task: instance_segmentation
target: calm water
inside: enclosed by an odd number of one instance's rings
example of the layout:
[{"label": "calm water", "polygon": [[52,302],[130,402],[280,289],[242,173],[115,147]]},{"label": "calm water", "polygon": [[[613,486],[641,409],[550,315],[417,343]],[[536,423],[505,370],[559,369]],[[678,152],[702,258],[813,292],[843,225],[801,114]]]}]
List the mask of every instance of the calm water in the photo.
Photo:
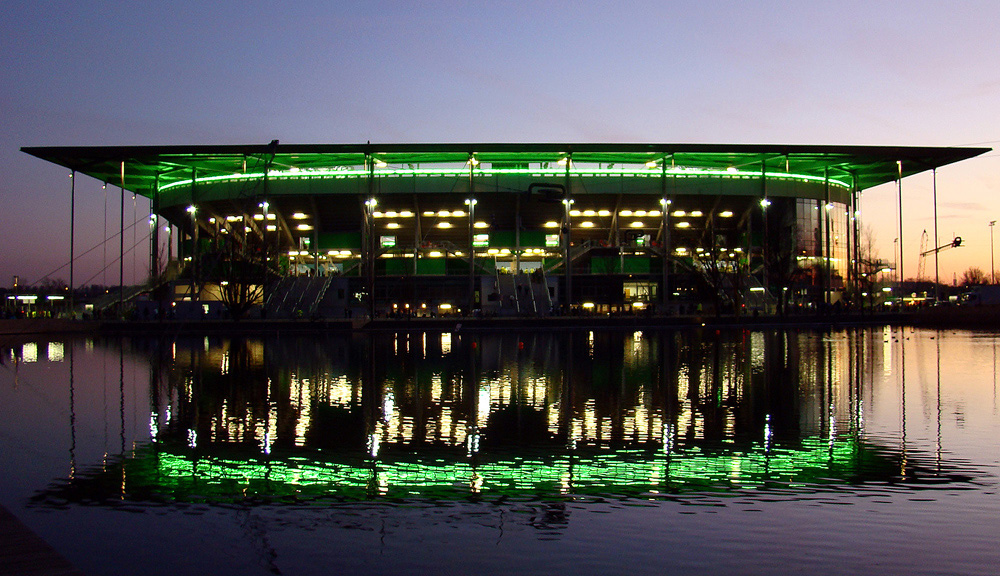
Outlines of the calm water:
[{"label": "calm water", "polygon": [[1000,464],[996,334],[879,328],[842,331],[403,333],[366,337],[109,339],[44,340],[4,347],[0,379],[0,502],[87,574],[171,574],[488,573],[755,574],[776,573],[995,574],[1000,561]]}]

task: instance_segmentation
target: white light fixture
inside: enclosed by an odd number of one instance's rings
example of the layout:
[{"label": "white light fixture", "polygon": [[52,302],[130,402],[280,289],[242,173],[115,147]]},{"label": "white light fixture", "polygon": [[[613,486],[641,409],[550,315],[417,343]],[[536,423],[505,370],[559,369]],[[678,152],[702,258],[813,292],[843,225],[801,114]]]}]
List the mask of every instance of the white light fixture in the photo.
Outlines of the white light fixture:
[{"label": "white light fixture", "polygon": [[437,227],[443,229],[447,229],[452,228],[452,224],[449,222],[441,222],[437,224]]}]

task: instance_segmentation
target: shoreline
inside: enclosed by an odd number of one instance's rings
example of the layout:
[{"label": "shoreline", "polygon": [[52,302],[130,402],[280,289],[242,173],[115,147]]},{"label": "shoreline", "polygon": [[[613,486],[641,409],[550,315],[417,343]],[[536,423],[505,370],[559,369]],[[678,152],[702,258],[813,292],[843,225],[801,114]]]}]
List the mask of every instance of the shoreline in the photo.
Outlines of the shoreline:
[{"label": "shoreline", "polygon": [[935,308],[903,313],[814,315],[741,317],[700,315],[681,316],[573,316],[529,317],[442,317],[317,320],[178,320],[144,321],[46,319],[0,319],[0,335],[8,338],[47,334],[158,335],[196,334],[323,333],[361,333],[395,331],[432,331],[567,330],[612,330],[645,329],[650,330],[725,329],[836,328],[850,326],[905,326],[980,329],[1000,329],[1000,305],[962,308]]}]

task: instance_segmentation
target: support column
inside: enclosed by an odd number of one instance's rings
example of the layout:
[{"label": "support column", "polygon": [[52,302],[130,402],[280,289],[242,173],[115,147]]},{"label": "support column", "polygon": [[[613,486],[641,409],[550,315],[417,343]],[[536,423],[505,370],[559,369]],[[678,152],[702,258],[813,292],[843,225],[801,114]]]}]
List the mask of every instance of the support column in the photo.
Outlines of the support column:
[{"label": "support column", "polygon": [[362,265],[365,273],[368,295],[368,311],[370,320],[375,317],[375,274],[373,225],[372,221],[374,207],[376,203],[374,196],[374,162],[370,153],[365,153],[365,160],[368,170],[367,185],[368,197],[364,203],[364,232],[362,258]]},{"label": "support column", "polygon": [[120,215],[120,225],[119,242],[120,246],[119,269],[119,307],[118,312],[119,316],[123,313],[124,293],[124,285],[123,281],[124,267],[124,226],[125,192],[124,184],[125,180],[125,163],[123,159],[120,165],[120,186],[121,192]]},{"label": "support column", "polygon": [[850,216],[852,240],[851,245],[853,249],[853,259],[852,288],[858,300],[858,310],[863,309],[863,298],[860,293],[860,287],[862,286],[861,275],[863,267],[861,249],[859,216],[860,216],[856,173],[852,172],[851,199]]},{"label": "support column", "polygon": [[189,209],[191,217],[192,234],[191,239],[192,277],[192,284],[191,296],[192,300],[200,300],[200,265],[199,242],[199,227],[197,221],[197,206],[196,189],[197,169],[192,167],[191,201],[192,203]]},{"label": "support column", "polygon": [[825,241],[824,240],[825,263],[825,277],[824,302],[828,307],[831,303],[832,281],[832,269],[831,222],[830,213],[831,207],[829,177],[829,167],[824,168],[824,190],[825,202],[822,215],[824,223]]},{"label": "support column", "polygon": [[76,172],[74,169],[70,174],[71,184],[71,203],[70,226],[70,260],[69,283],[69,309],[71,317],[75,317],[75,304],[74,291],[75,249],[75,190]]},{"label": "support column", "polygon": [[474,168],[477,162],[474,156],[471,153],[468,160],[469,172],[469,197],[465,202],[469,209],[468,226],[469,275],[468,296],[468,305],[465,315],[472,317],[475,305],[475,257],[474,232],[475,206],[477,202],[475,198],[474,173]]},{"label": "support column", "polygon": [[[939,250],[935,249],[940,245],[939,238],[938,225],[936,171],[936,167],[932,169],[932,185],[934,209],[934,245],[935,251],[934,255],[935,263],[935,305],[940,301],[939,264]],[[992,269],[993,263],[991,257],[991,266],[990,277],[995,284],[995,274]],[[991,255],[992,253],[992,233],[991,235]]]},{"label": "support column", "polygon": [[[770,249],[769,235],[770,230],[768,216],[769,211],[765,209],[763,211],[763,224],[762,228],[763,240],[762,276],[765,297],[765,301],[770,288],[769,283]],[[761,181],[762,205],[769,206],[770,202],[768,195],[766,175],[766,160],[762,159],[761,164]],[[748,276],[750,272],[751,254],[748,254]]]},{"label": "support column", "polygon": [[159,276],[159,230],[160,228],[158,215],[159,209],[159,173],[155,177],[151,202],[151,216],[152,234],[150,250],[150,276],[153,280]]},{"label": "support column", "polygon": [[670,242],[669,215],[670,203],[667,198],[666,169],[666,156],[664,156],[661,162],[661,224],[662,228],[661,235],[661,243],[663,252],[661,265],[662,269],[661,296],[660,300],[665,312],[667,304],[670,300],[669,269]]},{"label": "support column", "polygon": [[564,233],[565,251],[564,260],[566,284],[564,310],[568,313],[571,309],[573,291],[572,290],[571,253],[572,239],[572,235],[571,230],[572,224],[570,212],[573,201],[572,196],[570,176],[570,167],[572,162],[571,153],[567,153],[565,160],[565,178],[564,217]]},{"label": "support column", "polygon": [[897,160],[898,172],[897,184],[898,198],[899,228],[898,227],[899,237],[899,258],[898,273],[899,285],[896,291],[901,291],[904,277],[903,273],[904,267],[903,219],[902,208],[902,189],[901,185],[902,173],[902,162]]}]

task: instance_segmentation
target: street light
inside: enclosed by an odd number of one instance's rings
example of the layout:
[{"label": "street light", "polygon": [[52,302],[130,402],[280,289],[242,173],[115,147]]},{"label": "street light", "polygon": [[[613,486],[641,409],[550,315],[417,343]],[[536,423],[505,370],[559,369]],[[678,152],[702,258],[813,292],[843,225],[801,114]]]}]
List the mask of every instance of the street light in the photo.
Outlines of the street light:
[{"label": "street light", "polygon": [[996,225],[996,220],[989,222],[990,233],[991,241],[991,283],[996,284],[995,274],[994,257],[994,253],[993,230],[995,223]]}]

